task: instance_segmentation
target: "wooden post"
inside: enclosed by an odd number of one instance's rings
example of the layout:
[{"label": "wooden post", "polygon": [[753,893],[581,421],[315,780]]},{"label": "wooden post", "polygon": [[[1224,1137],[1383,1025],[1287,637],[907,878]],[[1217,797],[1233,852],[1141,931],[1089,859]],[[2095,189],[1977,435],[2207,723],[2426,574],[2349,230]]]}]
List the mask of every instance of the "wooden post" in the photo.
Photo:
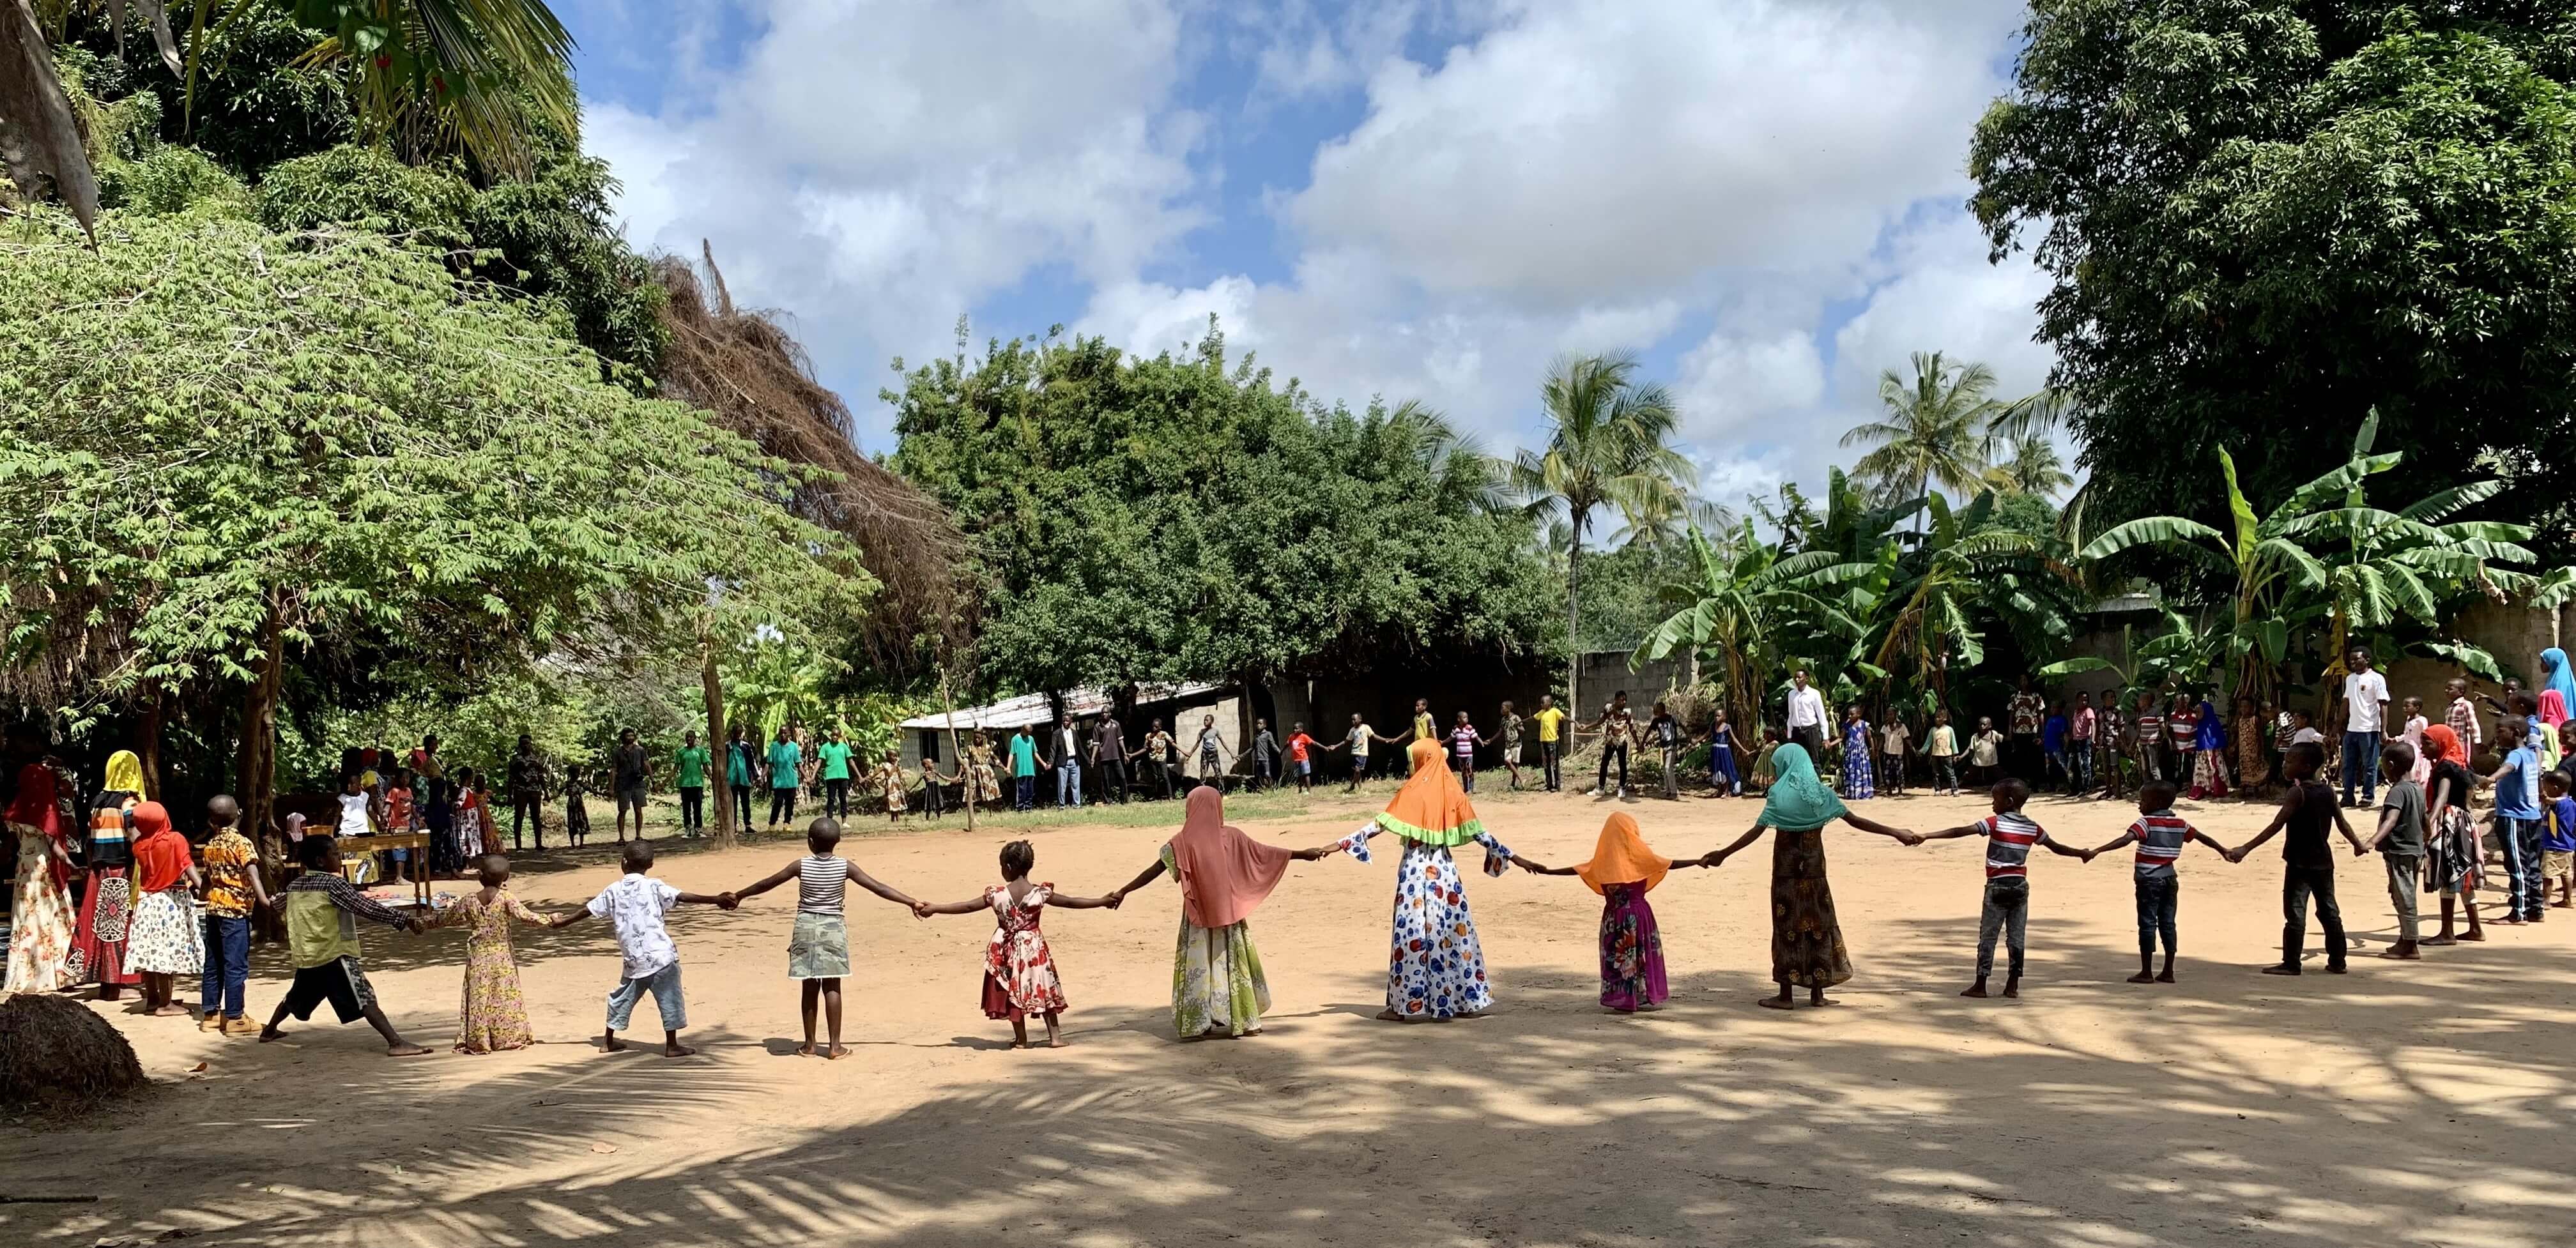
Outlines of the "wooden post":
[{"label": "wooden post", "polygon": [[976,826],[976,783],[961,745],[954,720],[953,697],[947,663],[940,664],[942,694],[951,751],[963,780],[961,792],[967,819],[967,831],[974,831]]},{"label": "wooden post", "polygon": [[734,803],[729,784],[731,753],[723,694],[712,632],[701,621],[702,689],[711,759],[716,748],[725,751],[724,759],[712,766],[715,803],[716,842],[719,848],[730,849],[737,844],[737,830],[734,823]]},{"label": "wooden post", "polygon": [[158,801],[164,798],[160,764],[160,745],[166,718],[165,693],[159,682],[148,682],[143,686],[141,712],[137,729],[135,746],[144,779],[144,799]]},{"label": "wooden post", "polygon": [[240,718],[240,737],[236,758],[240,802],[245,830],[254,841],[264,846],[274,829],[275,710],[282,690],[283,606],[279,591],[271,590],[259,670],[244,696]]}]

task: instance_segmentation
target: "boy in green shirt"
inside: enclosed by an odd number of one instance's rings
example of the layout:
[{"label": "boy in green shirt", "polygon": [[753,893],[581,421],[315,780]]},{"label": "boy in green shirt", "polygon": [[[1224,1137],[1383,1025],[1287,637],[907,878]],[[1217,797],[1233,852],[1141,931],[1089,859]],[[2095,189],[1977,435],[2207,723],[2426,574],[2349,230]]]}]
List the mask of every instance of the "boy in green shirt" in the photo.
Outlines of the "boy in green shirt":
[{"label": "boy in green shirt", "polygon": [[848,812],[848,794],[852,777],[850,769],[851,749],[838,727],[827,730],[825,741],[816,746],[815,755],[825,792],[826,816],[837,820],[846,819]]},{"label": "boy in green shirt", "polygon": [[707,769],[712,761],[710,751],[700,744],[699,735],[693,730],[684,735],[684,744],[674,755],[676,783],[682,799],[683,835],[689,837],[703,836],[705,816],[704,800]]}]

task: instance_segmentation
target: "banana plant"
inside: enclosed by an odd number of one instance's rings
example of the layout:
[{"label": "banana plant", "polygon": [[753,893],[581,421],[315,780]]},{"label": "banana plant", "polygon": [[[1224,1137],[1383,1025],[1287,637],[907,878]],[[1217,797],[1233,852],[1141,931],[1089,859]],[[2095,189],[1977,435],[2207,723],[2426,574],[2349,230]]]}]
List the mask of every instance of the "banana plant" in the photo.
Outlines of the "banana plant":
[{"label": "banana plant", "polygon": [[1720,660],[1732,719],[1746,731],[1758,733],[1767,692],[1766,674],[1780,670],[1779,632],[1785,624],[1804,618],[1858,630],[1837,608],[1809,591],[1800,578],[1833,561],[1828,552],[1782,558],[1778,546],[1760,541],[1748,519],[1722,542],[1713,542],[1693,524],[1685,534],[1694,580],[1663,587],[1659,596],[1672,612],[1652,629],[1630,657],[1631,668],[1685,649]]}]

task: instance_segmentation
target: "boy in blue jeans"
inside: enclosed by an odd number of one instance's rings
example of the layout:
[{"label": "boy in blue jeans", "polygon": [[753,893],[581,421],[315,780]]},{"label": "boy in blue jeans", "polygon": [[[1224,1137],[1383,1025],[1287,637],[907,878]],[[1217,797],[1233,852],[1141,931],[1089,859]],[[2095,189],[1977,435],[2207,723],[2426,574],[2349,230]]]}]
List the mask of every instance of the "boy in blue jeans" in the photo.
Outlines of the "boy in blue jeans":
[{"label": "boy in blue jeans", "polygon": [[208,801],[205,815],[212,835],[198,850],[203,868],[204,948],[200,1030],[234,1035],[255,1034],[258,1028],[245,1017],[245,998],[252,906],[272,906],[259,875],[257,849],[234,828],[240,812],[235,798],[219,794]]},{"label": "boy in blue jeans", "polygon": [[2001,996],[2016,999],[2024,968],[2028,888],[2026,864],[2032,848],[2043,845],[2052,852],[2090,862],[2094,852],[2070,848],[2053,840],[2022,812],[2031,792],[2024,780],[2009,777],[1991,786],[1991,817],[1924,836],[1925,840],[1987,836],[1985,895],[1981,915],[1976,979],[1962,997],[1986,998],[1998,934],[2005,935],[2008,951],[2008,979]]},{"label": "boy in blue jeans", "polygon": [[2510,716],[2502,722],[2498,740],[2515,743],[2498,770],[2489,777],[2494,786],[2494,827],[2507,878],[2505,916],[2497,921],[2507,924],[2536,923],[2542,921],[2542,882],[2540,861],[2543,836],[2543,813],[2540,806],[2540,761],[2524,716]]}]

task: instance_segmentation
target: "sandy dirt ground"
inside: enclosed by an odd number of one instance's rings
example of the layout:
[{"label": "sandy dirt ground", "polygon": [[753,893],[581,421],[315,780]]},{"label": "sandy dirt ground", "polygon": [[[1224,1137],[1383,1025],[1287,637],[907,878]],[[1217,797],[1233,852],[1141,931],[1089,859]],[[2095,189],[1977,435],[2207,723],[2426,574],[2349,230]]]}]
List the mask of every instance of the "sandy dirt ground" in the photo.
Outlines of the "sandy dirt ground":
[{"label": "sandy dirt ground", "polygon": [[[604,925],[524,933],[520,961],[540,1047],[482,1058],[450,1054],[462,935],[368,932],[369,972],[398,1024],[437,1055],[390,1061],[364,1026],[309,1025],[268,1046],[102,1005],[164,1086],[144,1103],[64,1126],[0,1128],[0,1198],[96,1195],[95,1203],[0,1203],[0,1243],[91,1246],[187,1239],[206,1245],[992,1245],[1932,1245],[2569,1245],[2576,1225],[2576,911],[2407,964],[2377,959],[2394,927],[2378,858],[2342,862],[2347,922],[2367,940],[2348,976],[2327,976],[2313,935],[2305,977],[2258,976],[2277,955],[2279,864],[2270,846],[2239,867],[2194,846],[2184,860],[2180,984],[2137,987],[2130,861],[2035,857],[2030,981],[2020,1001],[1961,1000],[1973,961],[1982,844],[1962,839],[1913,848],[1843,830],[1828,841],[1836,895],[1858,974],[1826,1011],[1767,1012],[1767,843],[1716,872],[1677,872],[1654,896],[1674,982],[1669,1009],[1627,1018],[1597,1008],[1596,899],[1573,879],[1473,876],[1470,890],[1499,997],[1492,1017],[1431,1026],[1380,1023],[1392,857],[1301,864],[1253,921],[1275,1002],[1261,1038],[1177,1044],[1167,1004],[1179,898],[1167,879],[1111,911],[1050,911],[1045,919],[1072,1001],[1066,1049],[1015,1052],[975,1005],[987,919],[913,917],[852,889],[849,1061],[796,1057],[796,987],[783,976],[793,885],[732,914],[693,908],[675,916],[696,1058],[601,1052],[593,1040],[620,963]],[[994,880],[999,835],[952,828],[852,838],[843,848],[870,870],[930,900],[970,898]],[[1039,876],[1074,892],[1105,892],[1148,863],[1174,823],[1034,829]],[[1505,842],[1546,862],[1585,857],[1606,807],[1571,795],[1488,797],[1483,812]],[[1743,830],[1753,802],[1628,803],[1659,850],[1692,857]],[[658,873],[685,890],[737,888],[793,859],[795,846],[772,842],[725,853],[673,848]],[[596,847],[524,862],[515,890],[549,911],[584,901],[616,868]],[[1319,796],[1305,817],[1248,824],[1255,835],[1296,846],[1342,834],[1375,805]],[[2031,812],[2060,838],[2098,845],[2127,824],[2124,807],[2041,798]],[[1911,796],[1871,802],[1876,817],[1928,831],[1982,814],[1982,802]],[[2268,811],[2225,804],[2184,809],[2223,840],[2247,839]],[[278,951],[262,949],[250,1001],[262,1017],[284,989]]]}]

